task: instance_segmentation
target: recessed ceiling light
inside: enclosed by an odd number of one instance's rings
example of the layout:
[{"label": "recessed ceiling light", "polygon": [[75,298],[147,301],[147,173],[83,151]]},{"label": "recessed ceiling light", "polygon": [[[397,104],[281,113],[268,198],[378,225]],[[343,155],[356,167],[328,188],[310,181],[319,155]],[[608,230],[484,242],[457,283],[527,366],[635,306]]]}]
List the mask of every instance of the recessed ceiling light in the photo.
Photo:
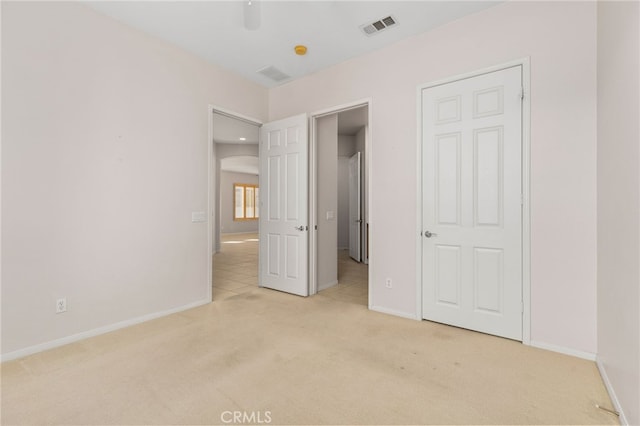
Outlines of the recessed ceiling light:
[{"label": "recessed ceiling light", "polygon": [[242,141],[246,141],[246,138],[244,137],[239,137],[239,140]]},{"label": "recessed ceiling light", "polygon": [[294,48],[294,50],[296,54],[301,56],[305,55],[307,51],[307,47],[303,45],[296,45]]}]

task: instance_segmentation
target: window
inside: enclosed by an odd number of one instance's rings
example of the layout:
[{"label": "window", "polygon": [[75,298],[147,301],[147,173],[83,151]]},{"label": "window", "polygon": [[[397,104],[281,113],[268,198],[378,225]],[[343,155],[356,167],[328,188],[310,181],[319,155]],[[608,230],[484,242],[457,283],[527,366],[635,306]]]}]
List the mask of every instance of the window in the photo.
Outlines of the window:
[{"label": "window", "polygon": [[234,221],[251,220],[257,220],[259,217],[259,188],[257,185],[249,184],[234,184]]}]

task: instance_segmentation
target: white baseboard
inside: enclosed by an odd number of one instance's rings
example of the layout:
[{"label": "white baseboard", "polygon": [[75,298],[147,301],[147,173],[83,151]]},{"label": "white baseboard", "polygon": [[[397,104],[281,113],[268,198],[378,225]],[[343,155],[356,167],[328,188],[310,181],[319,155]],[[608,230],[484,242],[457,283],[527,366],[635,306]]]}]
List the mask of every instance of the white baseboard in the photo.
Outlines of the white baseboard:
[{"label": "white baseboard", "polygon": [[373,305],[370,305],[369,308],[370,310],[382,313],[396,316],[409,319],[416,320],[422,320],[414,314],[412,314],[382,307]]},{"label": "white baseboard", "polygon": [[209,300],[201,300],[189,304],[163,311],[149,314],[139,317],[127,320],[75,334],[51,341],[31,346],[1,355],[0,361],[3,362],[20,358],[37,353],[96,336],[151,320],[211,303]]},{"label": "white baseboard", "polygon": [[594,353],[586,352],[564,347],[546,343],[530,340],[530,346],[551,351],[560,353],[584,359],[591,361],[596,361],[596,356]]},{"label": "white baseboard", "polygon": [[625,416],[619,400],[616,395],[615,391],[609,379],[604,366],[599,358],[596,359],[596,364],[606,388],[610,398],[613,404],[615,409],[619,414],[619,420],[621,425],[629,425],[629,424]]},{"label": "white baseboard", "polygon": [[338,280],[336,280],[331,282],[323,284],[318,286],[318,291],[321,291],[329,288],[334,286],[338,284]]}]

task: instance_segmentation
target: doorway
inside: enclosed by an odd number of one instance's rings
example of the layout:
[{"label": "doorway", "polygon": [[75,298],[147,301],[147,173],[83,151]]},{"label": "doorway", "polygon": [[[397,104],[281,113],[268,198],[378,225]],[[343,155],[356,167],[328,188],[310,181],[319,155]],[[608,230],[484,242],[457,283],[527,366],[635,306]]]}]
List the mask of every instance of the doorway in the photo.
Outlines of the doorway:
[{"label": "doorway", "polygon": [[312,191],[317,195],[311,199],[316,201],[311,208],[315,230],[312,245],[312,270],[311,277],[312,285],[319,294],[335,299],[368,306],[369,273],[368,224],[368,189],[369,103],[365,102],[331,110],[312,117]]},{"label": "doorway", "polygon": [[525,342],[527,338],[528,296],[528,150],[525,134],[528,106],[524,99],[526,80],[524,63],[518,63],[426,86],[421,89],[421,137],[419,148],[421,155],[421,211],[419,235],[422,318]]},{"label": "doorway", "polygon": [[[259,253],[247,255],[247,262],[250,258],[257,259],[258,267],[256,281],[240,280],[242,284],[272,288],[302,295],[317,293],[317,255],[318,215],[316,209],[319,198],[316,185],[318,181],[313,125],[321,115],[311,118],[312,129],[309,133],[312,140],[309,153],[302,153],[297,149],[308,146],[306,114],[265,124],[218,108],[211,107],[210,133],[213,139],[210,171],[212,185],[210,206],[212,218],[211,236],[212,240],[212,289],[219,287],[226,292],[244,290],[238,283],[223,284],[228,281],[237,281],[235,271],[224,266],[222,255],[214,267],[213,254],[223,252],[227,244],[236,245],[247,243],[257,243]],[[251,147],[248,138],[228,137],[220,141],[215,133],[223,127],[212,122],[219,115],[236,124],[247,124],[259,129],[258,150],[260,201],[256,203],[256,209],[260,208],[259,234],[248,234],[243,238],[223,238],[225,228],[221,221],[223,207],[220,187],[223,158],[250,156],[255,154],[255,147]],[[355,249],[359,254],[360,261],[352,259],[347,250],[347,257],[339,257],[336,228],[331,263],[337,272],[339,263],[349,263],[354,268],[340,268],[343,283],[353,285],[348,293],[360,293],[364,305],[368,305],[368,267],[369,259],[368,224],[368,177],[370,173],[369,160],[369,100],[335,109],[322,115],[334,114],[336,126],[334,136],[336,141],[333,162],[337,164],[338,115],[343,115],[341,122],[349,124],[349,114],[358,114],[365,119],[355,130],[343,131],[343,135],[358,140],[362,147],[360,157],[361,185],[358,195],[361,208],[358,233],[353,233],[359,240],[359,247]],[[297,277],[304,278],[305,294],[282,286]],[[291,178],[291,171],[302,171],[302,165],[311,169],[303,174],[310,179],[309,185],[299,179]],[[326,217],[335,222],[338,209],[336,205]],[[266,278],[275,278],[279,273],[282,278],[271,285]],[[292,194],[302,190],[297,202],[292,202]],[[337,200],[338,186],[331,188],[331,195]],[[299,237],[308,235],[309,243],[299,243]],[[292,270],[292,265],[309,267],[309,273],[297,267]],[[338,179],[336,166],[332,179]],[[356,280],[360,287],[357,291],[354,285]],[[262,169],[274,172],[264,174]],[[293,218],[301,223],[293,224]],[[302,212],[308,208],[310,213]]]},{"label": "doorway", "polygon": [[251,290],[258,287],[258,225],[259,209],[256,201],[259,197],[258,181],[259,177],[258,149],[259,129],[261,125],[258,121],[212,107],[210,127],[212,143],[211,212],[213,227],[211,232],[212,244],[211,288],[212,292],[212,300],[219,301]]}]

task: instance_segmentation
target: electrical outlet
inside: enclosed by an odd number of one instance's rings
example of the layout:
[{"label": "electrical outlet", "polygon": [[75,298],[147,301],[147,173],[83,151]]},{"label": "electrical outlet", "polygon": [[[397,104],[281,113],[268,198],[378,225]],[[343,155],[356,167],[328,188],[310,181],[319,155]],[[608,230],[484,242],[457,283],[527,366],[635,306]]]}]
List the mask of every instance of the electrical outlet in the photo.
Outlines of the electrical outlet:
[{"label": "electrical outlet", "polygon": [[393,287],[391,278],[387,278],[385,284],[386,288],[391,288]]},{"label": "electrical outlet", "polygon": [[56,300],[56,313],[63,313],[67,311],[67,303],[66,298],[61,298]]}]

